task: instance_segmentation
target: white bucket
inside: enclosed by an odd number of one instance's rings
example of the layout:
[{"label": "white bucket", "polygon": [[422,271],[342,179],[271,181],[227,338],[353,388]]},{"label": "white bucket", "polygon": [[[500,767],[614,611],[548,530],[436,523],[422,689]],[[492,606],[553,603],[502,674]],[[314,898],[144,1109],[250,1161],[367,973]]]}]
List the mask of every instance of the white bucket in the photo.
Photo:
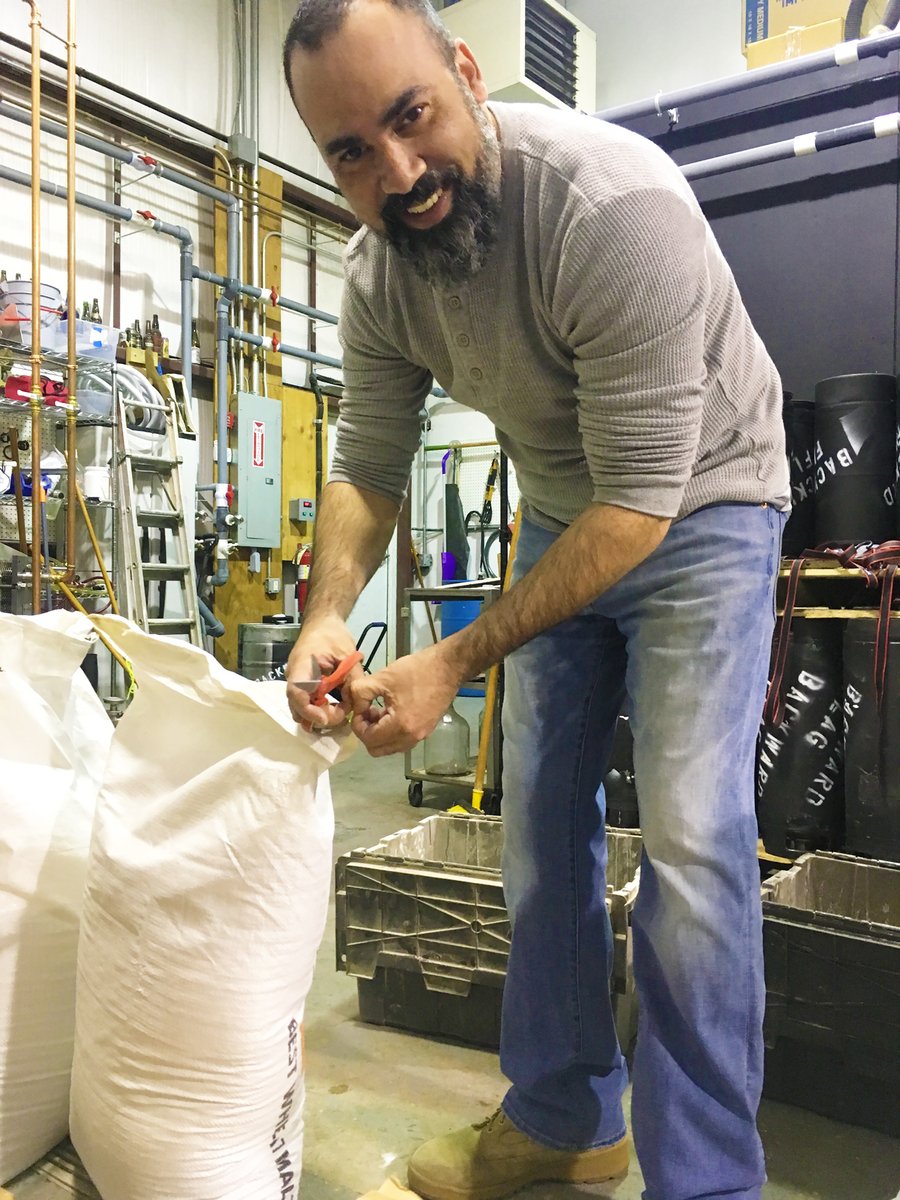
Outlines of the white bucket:
[{"label": "white bucket", "polygon": [[[0,290],[0,322],[3,321],[3,311],[11,304],[15,305],[17,315],[19,319],[15,324],[30,326],[32,315],[32,284],[30,280],[17,280],[5,284]],[[62,302],[62,292],[52,285],[41,284],[41,326],[46,329],[59,321],[59,309]]]}]

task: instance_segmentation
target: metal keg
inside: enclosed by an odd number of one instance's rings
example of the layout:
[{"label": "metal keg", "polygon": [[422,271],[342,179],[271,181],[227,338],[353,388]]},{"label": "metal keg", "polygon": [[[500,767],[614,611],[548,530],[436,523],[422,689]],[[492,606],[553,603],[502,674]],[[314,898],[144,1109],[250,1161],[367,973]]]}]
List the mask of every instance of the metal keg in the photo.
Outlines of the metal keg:
[{"label": "metal keg", "polygon": [[238,673],[247,678],[258,679],[284,666],[299,633],[300,624],[285,617],[283,621],[275,622],[245,623],[238,626]]}]

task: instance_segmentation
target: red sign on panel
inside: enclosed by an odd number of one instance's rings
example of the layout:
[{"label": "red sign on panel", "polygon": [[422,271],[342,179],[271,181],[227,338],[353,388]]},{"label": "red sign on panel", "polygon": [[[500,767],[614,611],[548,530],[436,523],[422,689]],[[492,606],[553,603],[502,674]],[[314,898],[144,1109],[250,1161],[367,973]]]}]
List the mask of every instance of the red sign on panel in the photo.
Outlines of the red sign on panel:
[{"label": "red sign on panel", "polygon": [[254,420],[252,431],[252,466],[260,468],[265,467],[265,422]]}]

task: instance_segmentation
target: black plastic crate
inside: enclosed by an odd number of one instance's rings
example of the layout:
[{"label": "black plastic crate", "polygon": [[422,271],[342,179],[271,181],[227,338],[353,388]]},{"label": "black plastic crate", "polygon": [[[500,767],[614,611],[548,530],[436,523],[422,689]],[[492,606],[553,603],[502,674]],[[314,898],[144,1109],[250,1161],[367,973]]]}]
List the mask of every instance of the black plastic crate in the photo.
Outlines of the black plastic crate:
[{"label": "black plastic crate", "polygon": [[472,984],[465,996],[429,990],[421,973],[391,968],[377,968],[373,980],[357,978],[359,1016],[368,1023],[390,1026],[425,1035],[438,1036],[489,1049],[499,1049],[503,988],[483,984]]},{"label": "black plastic crate", "polygon": [[819,853],[802,856],[792,867],[771,877],[763,886],[764,939],[767,991],[765,1034],[767,1049],[765,1095],[835,1118],[894,1134],[900,1133],[900,864],[877,862],[839,854]]},{"label": "black plastic crate", "polygon": [[[500,1015],[511,934],[501,881],[503,822],[495,817],[438,814],[383,839],[378,845],[341,855],[336,865],[336,967],[357,978],[360,1014],[362,1020],[453,1038],[481,1046],[498,1046]],[[620,1042],[628,1048],[635,1037],[637,1011],[632,965],[631,915],[637,891],[642,842],[638,830],[608,830],[607,902],[614,939],[611,990]]]}]

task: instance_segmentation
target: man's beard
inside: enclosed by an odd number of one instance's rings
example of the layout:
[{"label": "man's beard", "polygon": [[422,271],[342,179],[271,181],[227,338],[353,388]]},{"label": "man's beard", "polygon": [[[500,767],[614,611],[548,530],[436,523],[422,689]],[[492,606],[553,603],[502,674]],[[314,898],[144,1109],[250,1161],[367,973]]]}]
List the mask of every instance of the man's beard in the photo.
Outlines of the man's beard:
[{"label": "man's beard", "polygon": [[[436,288],[445,288],[466,282],[482,269],[497,239],[501,194],[500,171],[500,150],[488,117],[479,107],[476,118],[482,132],[482,144],[472,176],[467,176],[459,166],[454,165],[442,171],[427,171],[407,195],[390,197],[382,211],[385,238],[425,283]],[[409,205],[419,203],[433,195],[439,188],[452,190],[452,206],[446,217],[433,229],[415,230],[404,222],[403,215]]]}]

